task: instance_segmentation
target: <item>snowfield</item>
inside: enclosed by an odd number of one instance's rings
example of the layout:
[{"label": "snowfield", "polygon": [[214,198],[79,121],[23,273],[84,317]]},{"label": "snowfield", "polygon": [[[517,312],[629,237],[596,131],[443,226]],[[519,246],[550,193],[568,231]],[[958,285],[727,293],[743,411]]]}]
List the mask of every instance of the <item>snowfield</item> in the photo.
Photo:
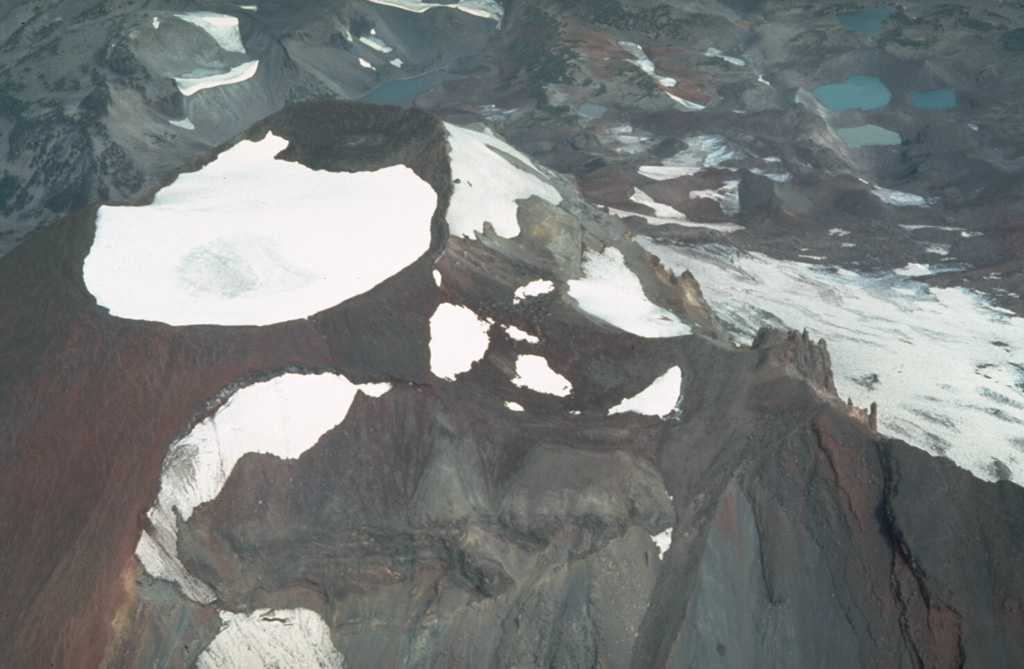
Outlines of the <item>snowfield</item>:
[{"label": "snowfield", "polygon": [[664,417],[673,411],[680,399],[680,388],[682,381],[681,368],[674,366],[652,382],[648,387],[636,395],[625,399],[617,405],[608,410],[609,415],[619,413],[632,412],[651,416]]},{"label": "snowfield", "polygon": [[554,283],[548,280],[537,279],[517,288],[514,293],[513,303],[516,304],[530,297],[535,297],[549,293],[555,289]]},{"label": "snowfield", "polygon": [[516,362],[516,377],[512,379],[513,384],[539,392],[564,397],[570,395],[572,391],[572,384],[567,379],[551,369],[544,357],[536,355],[520,355]]},{"label": "snowfield", "polygon": [[199,27],[209,34],[223,50],[230,52],[246,53],[239,29],[239,21],[237,17],[206,11],[197,11],[175,14],[176,17]]},{"label": "snowfield", "polygon": [[442,302],[430,318],[430,360],[431,372],[436,376],[453,381],[457,375],[469,370],[475,362],[483,358],[490,344],[489,333],[490,323],[480,318],[468,307]]},{"label": "snowfield", "polygon": [[[517,216],[518,200],[537,196],[557,206],[562,200],[561,194],[541,177],[540,172],[531,159],[488,132],[480,132],[446,124],[451,149],[450,156],[454,188],[447,216],[450,233],[470,239],[483,232],[485,221],[490,222],[496,234],[505,238],[515,238],[520,232]],[[509,158],[521,163],[516,166]]]},{"label": "snowfield", "polygon": [[[323,434],[343,421],[356,394],[361,388],[340,375],[327,373],[311,375],[289,373],[239,389],[210,417],[196,425],[185,437],[171,444],[165,457],[157,501],[147,514],[152,527],[144,531],[135,552],[148,572],[154,577],[178,583],[188,598],[204,603],[212,601],[215,595],[206,585],[187,572],[177,557],[177,519],[188,521],[196,507],[217,497],[239,459],[247,453],[271,454],[281,458],[294,459],[316,444]],[[377,397],[390,387],[386,384],[368,384],[366,394]]]},{"label": "snowfield", "polygon": [[998,477],[997,459],[1008,468],[1015,482],[1024,484],[1024,320],[990,305],[981,294],[958,288],[933,288],[896,273],[862,276],[840,269],[779,260],[722,247],[669,247],[640,236],[637,241],[675,271],[691,270],[724,327],[747,344],[762,325],[810,330],[814,337],[823,337],[828,343],[838,393],[865,408],[874,400],[879,404],[879,431],[936,454],[944,455],[982,479],[992,480]]},{"label": "snowfield", "polygon": [[156,194],[153,203],[142,207],[102,206],[97,215],[95,240],[83,266],[86,287],[113,316],[172,324],[262,325],[307,317],[365,292],[412,263],[430,247],[430,220],[436,205],[436,193],[406,166],[392,166],[373,172],[333,173],[274,158],[289,142],[271,134],[259,142],[242,141],[197,172],[185,174]]},{"label": "snowfield", "polygon": [[321,669],[342,669],[345,661],[331,641],[330,630],[325,621],[315,612],[307,609],[258,609],[250,613],[219,612],[223,626],[208,647],[200,654],[195,665],[197,669],[274,669],[282,667],[315,667]]},{"label": "snowfield", "polygon": [[253,60],[241,64],[223,73],[219,73],[194,77],[175,77],[176,84],[183,95],[190,96],[202,90],[238,83],[251,79],[257,73],[259,61]]},{"label": "snowfield", "polygon": [[599,254],[588,250],[584,255],[582,269],[585,278],[568,282],[568,294],[577,304],[581,310],[602,321],[640,337],[671,337],[691,334],[691,328],[672,313],[647,299],[639,279],[626,265],[622,253],[614,247],[609,247]]},{"label": "snowfield", "polygon": [[461,11],[480,18],[489,19],[500,22],[503,17],[503,10],[500,4],[494,0],[464,0],[451,4],[442,3],[422,2],[415,0],[368,0],[376,4],[392,7],[415,13],[421,13],[434,8],[446,8]]},{"label": "snowfield", "polygon": [[[623,218],[627,218],[631,216],[638,216],[645,219],[650,225],[678,225],[684,227],[693,227],[715,229],[727,234],[743,229],[743,226],[733,223],[711,223],[692,221],[683,213],[668,205],[658,202],[652,198],[646,192],[634,187],[630,200],[650,208],[654,211],[653,215],[638,213],[609,207],[608,212]],[[729,188],[725,187],[716,191],[691,191],[691,198],[706,197],[720,202],[723,209],[726,213],[736,213],[739,207],[738,198],[738,182],[728,182],[733,185],[730,193]]]},{"label": "snowfield", "polygon": [[660,553],[660,559],[663,559],[666,553],[671,546],[673,529],[671,528],[656,535],[651,535],[651,538],[659,549]]}]

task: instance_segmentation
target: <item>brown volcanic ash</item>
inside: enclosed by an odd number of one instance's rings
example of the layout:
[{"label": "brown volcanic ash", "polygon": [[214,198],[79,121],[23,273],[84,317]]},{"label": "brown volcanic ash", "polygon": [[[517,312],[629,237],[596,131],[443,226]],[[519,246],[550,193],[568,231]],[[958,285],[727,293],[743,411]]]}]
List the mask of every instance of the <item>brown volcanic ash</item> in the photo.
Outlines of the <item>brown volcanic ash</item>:
[{"label": "brown volcanic ash", "polygon": [[[173,327],[110,318],[81,285],[81,263],[92,238],[93,209],[71,216],[41,233],[0,261],[0,503],[0,654],[13,666],[190,666],[218,631],[216,609],[191,602],[139,569],[132,553],[156,491],[167,445],[190,428],[223,389],[288,368],[339,369],[357,381],[393,380],[394,388],[380,398],[356,398],[345,420],[295,461],[250,453],[239,461],[220,494],[179,526],[178,553],[188,570],[212,586],[224,611],[301,607],[317,611],[349,666],[915,666],[1024,665],[1024,579],[1016,568],[1024,548],[1024,491],[1008,482],[991,484],[898,442],[881,439],[835,396],[826,347],[798,334],[764,331],[750,349],[723,341],[692,277],[674,278],[637,249],[613,239],[622,230],[575,204],[574,218],[533,201],[520,209],[522,236],[446,239],[443,216],[450,187],[441,124],[421,113],[319,103],[293,108],[262,123],[248,137],[270,130],[293,141],[289,156],[328,169],[359,169],[405,160],[441,194],[431,253],[368,293],[313,318],[265,327]],[[704,336],[642,339],[587,318],[557,291],[516,305],[510,298],[516,287],[533,277],[578,278],[579,248],[621,244],[648,293],[676,307]],[[458,302],[491,319],[491,346],[483,360],[451,384],[430,375],[426,352],[429,316],[440,301]],[[682,369],[683,402],[667,419],[632,414],[607,416],[607,408],[640,391],[672,365]],[[540,353],[574,384],[575,394],[560,399],[514,386],[509,380],[517,354]],[[535,346],[504,336],[498,324],[515,324],[541,337]],[[661,560],[649,536],[672,527],[674,543]],[[346,147],[378,146],[377,158],[368,163]],[[429,277],[435,255],[444,279],[439,289]],[[520,414],[505,409],[507,399],[526,407]]]}]

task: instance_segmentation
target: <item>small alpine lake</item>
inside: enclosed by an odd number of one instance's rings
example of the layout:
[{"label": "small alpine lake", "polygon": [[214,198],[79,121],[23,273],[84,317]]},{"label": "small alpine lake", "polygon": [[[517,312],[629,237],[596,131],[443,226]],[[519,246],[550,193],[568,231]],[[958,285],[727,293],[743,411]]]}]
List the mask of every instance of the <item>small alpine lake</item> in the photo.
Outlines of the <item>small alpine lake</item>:
[{"label": "small alpine lake", "polygon": [[848,78],[842,83],[837,83],[822,85],[813,90],[813,94],[822,105],[834,111],[840,111],[857,109],[862,110],[869,110],[883,107],[889,103],[892,96],[890,91],[881,80],[876,77],[865,75],[857,75]]}]

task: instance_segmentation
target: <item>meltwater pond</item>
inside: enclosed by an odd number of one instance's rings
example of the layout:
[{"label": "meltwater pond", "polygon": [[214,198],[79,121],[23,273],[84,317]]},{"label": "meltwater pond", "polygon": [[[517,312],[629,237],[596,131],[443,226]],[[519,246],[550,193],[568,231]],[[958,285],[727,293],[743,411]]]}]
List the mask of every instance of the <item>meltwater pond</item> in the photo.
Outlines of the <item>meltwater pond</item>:
[{"label": "meltwater pond", "polygon": [[845,27],[859,33],[873,36],[882,32],[884,20],[890,16],[894,10],[888,7],[876,7],[854,12],[842,12],[836,14],[836,20]]},{"label": "meltwater pond", "polygon": [[873,124],[868,124],[855,127],[838,129],[837,133],[850,148],[859,148],[867,146],[880,146],[899,145],[901,141],[900,134]]},{"label": "meltwater pond", "polygon": [[924,91],[911,94],[910,99],[913,106],[918,109],[951,109],[956,107],[956,97],[954,92],[949,89],[936,89],[934,90]]},{"label": "meltwater pond", "polygon": [[413,77],[386,82],[364,96],[360,100],[364,102],[379,104],[387,104],[401,106],[410,106],[415,97],[443,81],[454,78],[451,74],[441,71],[432,71]]},{"label": "meltwater pond", "polygon": [[818,87],[812,92],[820,103],[831,110],[838,111],[857,109],[862,110],[869,110],[883,107],[891,101],[891,93],[882,81],[876,77],[865,75],[858,75],[847,78],[843,83],[826,84]]}]

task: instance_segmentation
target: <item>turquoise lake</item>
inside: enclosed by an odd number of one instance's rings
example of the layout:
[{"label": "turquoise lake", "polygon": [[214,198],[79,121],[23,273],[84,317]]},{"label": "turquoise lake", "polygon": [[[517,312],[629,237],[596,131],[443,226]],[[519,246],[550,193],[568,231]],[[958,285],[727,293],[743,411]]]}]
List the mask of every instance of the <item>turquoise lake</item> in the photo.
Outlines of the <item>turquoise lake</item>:
[{"label": "turquoise lake", "polygon": [[950,109],[956,107],[956,97],[954,91],[947,89],[936,89],[911,94],[910,98],[913,106],[918,109]]},{"label": "turquoise lake", "polygon": [[859,33],[873,36],[882,32],[884,20],[890,16],[894,10],[888,7],[876,7],[854,12],[844,12],[836,14],[836,20],[845,27]]},{"label": "turquoise lake", "polygon": [[388,104],[400,106],[410,105],[416,96],[437,84],[452,78],[452,75],[439,71],[433,71],[409,78],[390,81],[380,86],[361,98],[360,101],[378,104]]},{"label": "turquoise lake", "polygon": [[850,148],[859,148],[867,146],[878,146],[897,145],[901,143],[901,138],[899,134],[876,125],[869,124],[850,128],[837,129],[837,133]]},{"label": "turquoise lake", "polygon": [[855,109],[868,110],[883,107],[888,104],[891,99],[891,92],[878,78],[865,75],[859,75],[848,78],[842,83],[824,85],[814,89],[813,93],[820,103],[829,109],[838,111]]}]

